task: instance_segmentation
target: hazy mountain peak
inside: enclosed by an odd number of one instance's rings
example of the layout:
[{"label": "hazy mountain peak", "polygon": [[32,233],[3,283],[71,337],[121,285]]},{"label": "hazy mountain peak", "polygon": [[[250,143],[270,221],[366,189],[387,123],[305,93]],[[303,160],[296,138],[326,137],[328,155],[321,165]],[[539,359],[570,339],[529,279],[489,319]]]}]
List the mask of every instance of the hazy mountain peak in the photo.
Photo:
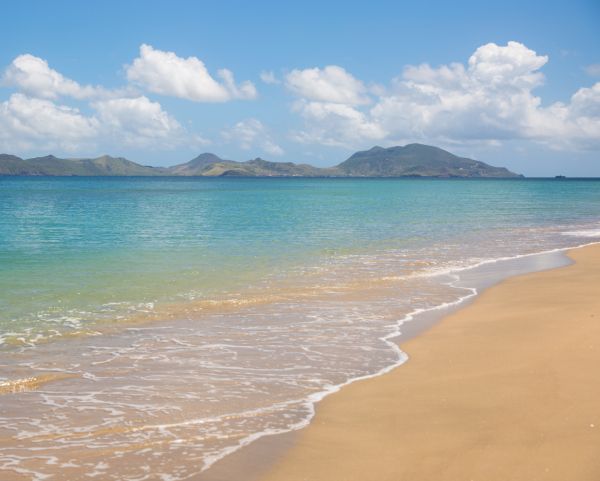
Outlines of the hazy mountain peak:
[{"label": "hazy mountain peak", "polygon": [[403,177],[407,176],[430,177],[517,177],[518,175],[503,168],[491,166],[482,162],[457,156],[438,147],[415,143],[404,145],[356,152],[345,161],[338,165],[337,169],[348,176],[381,177]]},{"label": "hazy mountain peak", "polygon": [[94,159],[61,159],[51,155],[26,160],[7,154],[0,154],[0,175],[18,175],[95,176],[99,175],[114,176],[150,176],[163,175],[186,176],[228,176],[319,177],[516,177],[517,175],[501,167],[494,167],[476,160],[460,157],[440,148],[422,144],[415,143],[402,146],[385,147],[375,146],[368,150],[356,152],[345,161],[335,167],[327,168],[318,168],[311,165],[269,161],[259,157],[243,162],[222,159],[215,154],[206,152],[185,163],[166,168],[145,166],[136,163],[122,157],[113,157],[106,154]]}]

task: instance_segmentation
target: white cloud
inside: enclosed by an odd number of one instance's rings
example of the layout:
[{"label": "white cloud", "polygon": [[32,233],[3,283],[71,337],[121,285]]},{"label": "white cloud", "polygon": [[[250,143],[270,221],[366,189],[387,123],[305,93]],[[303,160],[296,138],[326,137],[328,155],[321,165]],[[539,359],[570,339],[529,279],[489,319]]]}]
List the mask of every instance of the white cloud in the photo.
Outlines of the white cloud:
[{"label": "white cloud", "polygon": [[350,74],[344,68],[334,65],[330,65],[322,69],[318,68],[313,68],[302,70],[292,70],[285,78],[287,88],[299,96],[308,100],[331,103],[336,103],[352,105],[368,104],[369,99],[366,95],[367,90],[363,83]]},{"label": "white cloud", "polygon": [[[377,140],[390,143],[399,139],[443,143],[469,143],[476,142],[488,144],[513,139],[529,139],[558,148],[576,148],[587,149],[600,147],[600,83],[578,90],[568,103],[555,103],[545,107],[541,99],[532,92],[543,83],[544,77],[540,70],[548,61],[548,57],[537,53],[518,42],[509,42],[504,47],[491,43],[479,47],[469,59],[467,65],[455,63],[434,68],[426,64],[406,67],[401,77],[392,80],[389,90],[378,89],[378,97],[371,107],[361,106],[351,94],[327,95],[328,89],[318,89],[320,81],[300,83],[306,76],[295,76],[295,87],[289,88],[304,99],[294,104],[294,108],[305,120],[304,131],[294,134],[297,140],[350,147],[363,146],[366,141]],[[319,69],[309,69],[309,79],[321,77]]]},{"label": "white cloud", "polygon": [[[261,78],[264,83],[283,83],[296,97],[291,109],[304,120],[303,128],[291,134],[299,142],[356,148],[371,143],[388,144],[403,141],[421,141],[442,144],[474,144],[497,145],[510,140],[530,140],[559,149],[600,149],[600,82],[581,88],[565,101],[545,104],[535,90],[545,83],[542,69],[549,59],[517,42],[509,42],[505,45],[490,43],[478,48],[465,63],[408,66],[386,86],[370,87],[339,66],[293,70],[280,80],[272,71],[262,71]],[[256,87],[250,82],[236,83],[232,71],[225,69],[218,70],[214,79],[197,57],[181,58],[174,53],[157,50],[148,45],[141,45],[139,56],[125,70],[131,83],[126,89],[110,90],[98,86],[82,85],[51,68],[46,60],[28,54],[17,56],[3,72],[1,84],[18,90],[0,104],[0,150],[59,149],[73,151],[104,143],[116,149],[122,146],[169,148],[190,143],[203,144],[206,140],[191,134],[157,102],[135,92],[134,83],[156,93],[207,102],[222,102],[236,98],[248,99],[257,97]],[[268,129],[256,118],[241,121],[221,133],[226,142],[237,142],[244,150],[259,149],[271,155],[281,155],[284,151],[272,138]],[[585,68],[590,75],[600,74],[597,64]]]},{"label": "white cloud", "polygon": [[306,143],[318,143],[330,146],[342,146],[357,145],[369,141],[377,141],[385,138],[387,133],[381,125],[370,120],[368,115],[351,106],[338,103],[314,102],[300,100],[294,104],[294,110],[299,113],[305,120],[306,125],[305,130],[293,133],[291,137],[298,141]]},{"label": "white cloud", "polygon": [[226,69],[219,70],[218,74],[224,82],[220,83],[211,76],[203,62],[196,57],[179,58],[175,53],[158,50],[149,45],[143,44],[140,48],[140,56],[134,60],[132,64],[126,67],[126,73],[128,80],[154,93],[182,98],[200,102],[224,102],[235,98],[246,99],[254,99],[257,95],[256,88],[252,83],[247,81],[236,86],[232,72]]},{"label": "white cloud", "polygon": [[593,150],[600,149],[600,81],[589,88],[580,88],[571,98],[568,104],[557,102],[547,108],[536,110],[532,116],[530,134],[532,138],[543,140],[547,144],[556,148],[585,149]]},{"label": "white cloud", "polygon": [[56,105],[52,101],[28,97],[20,93],[15,93],[7,100],[0,104],[0,145],[2,151],[15,152],[34,148],[51,150],[56,148],[69,151],[74,151],[85,145],[93,144],[99,131],[99,122],[94,118],[85,117],[77,109],[65,106]]},{"label": "white cloud", "polygon": [[92,104],[97,113],[104,135],[119,140],[123,145],[140,147],[153,146],[160,146],[168,148],[183,142],[186,132],[177,120],[164,111],[159,103],[150,101],[147,97],[141,96],[136,98],[121,98],[98,101]]},{"label": "white cloud", "polygon": [[435,68],[425,65],[405,69],[403,76],[395,81],[395,91],[389,95],[381,97],[370,113],[373,119],[389,130],[391,134],[418,139],[434,139],[444,141],[495,141],[511,139],[531,139],[557,147],[573,148],[575,143],[586,149],[589,143],[580,141],[593,135],[594,127],[591,119],[577,112],[576,104],[556,103],[544,108],[541,98],[534,95],[533,90],[544,83],[544,75],[538,70],[547,63],[549,57],[540,55],[518,42],[508,42],[507,46],[499,46],[492,43],[479,47],[469,59],[467,69],[461,63]]},{"label": "white cloud", "polygon": [[426,65],[406,67],[401,78],[395,79],[393,93],[381,97],[371,112],[373,119],[389,129],[393,134],[420,139],[460,140],[464,141],[481,140],[499,140],[527,135],[528,121],[531,112],[538,108],[540,100],[531,94],[531,90],[543,83],[543,75],[537,70],[547,62],[547,57],[538,55],[521,44],[510,41],[505,48],[491,43],[480,47],[469,59],[467,68],[456,63],[435,68]]},{"label": "white cloud", "polygon": [[[84,150],[102,143],[108,144],[113,148],[134,146],[139,147],[170,148],[180,145],[195,145],[207,143],[202,137],[188,133],[176,119],[163,110],[160,104],[138,94],[133,96],[133,89],[108,90],[101,87],[83,86],[49,67],[45,60],[28,54],[17,56],[6,69],[2,78],[2,84],[14,87],[20,91],[0,104],[0,147],[5,151],[52,149],[71,151]],[[78,101],[85,101],[85,105],[96,112],[92,115],[86,115],[73,106],[61,105],[56,100],[60,97],[69,97]],[[221,73],[226,80],[227,90],[239,96],[249,95],[248,85],[236,86],[229,72],[225,71]]]},{"label": "white cloud", "polygon": [[531,89],[543,83],[543,74],[537,71],[548,62],[548,57],[538,55],[521,43],[511,41],[505,46],[499,46],[493,43],[489,43],[478,48],[468,61],[470,77],[477,82],[493,87],[498,87],[503,90],[509,87],[519,89]]},{"label": "white cloud", "polygon": [[156,102],[152,102],[147,97],[105,99],[96,101],[91,104],[96,113],[90,116],[83,115],[78,109],[64,105],[60,105],[50,100],[29,97],[21,93],[16,93],[0,104],[0,151],[17,152],[32,150],[58,150],[74,152],[91,149],[98,145],[110,145],[112,149],[127,147],[169,149],[182,145],[202,145],[208,142],[201,137],[188,132]]},{"label": "white cloud", "polygon": [[240,85],[236,85],[233,73],[227,69],[219,69],[218,74],[223,80],[226,88],[232,98],[247,99],[255,99],[258,94],[254,84],[249,81],[243,81]]},{"label": "white cloud", "polygon": [[54,69],[50,68],[47,61],[41,58],[28,54],[17,56],[6,69],[2,78],[2,84],[8,86],[14,87],[23,92],[31,96],[49,99],[54,99],[60,96],[69,96],[78,99],[90,98],[102,92],[100,88],[87,85],[83,86],[75,81],[65,77]]},{"label": "white cloud", "polygon": [[260,79],[266,84],[278,84],[281,82],[280,81],[276,76],[273,71],[262,71],[260,74]]},{"label": "white cloud", "polygon": [[236,123],[232,128],[222,131],[222,136],[226,142],[236,142],[242,149],[247,150],[258,148],[271,155],[281,155],[285,152],[280,146],[273,141],[265,125],[257,119],[251,118]]}]

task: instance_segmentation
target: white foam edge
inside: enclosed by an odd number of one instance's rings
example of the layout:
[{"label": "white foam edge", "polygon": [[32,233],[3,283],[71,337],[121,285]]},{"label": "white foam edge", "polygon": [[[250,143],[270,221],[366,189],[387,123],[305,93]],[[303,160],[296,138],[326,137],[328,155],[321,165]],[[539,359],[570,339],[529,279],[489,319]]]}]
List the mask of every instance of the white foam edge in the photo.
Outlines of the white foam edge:
[{"label": "white foam edge", "polygon": [[[287,433],[299,430],[309,425],[316,413],[316,404],[328,396],[355,382],[374,378],[388,373],[406,362],[409,358],[407,354],[401,350],[398,344],[392,340],[402,335],[401,326],[408,322],[414,321],[417,316],[427,313],[456,307],[479,294],[477,288],[471,287],[457,286],[453,283],[460,279],[457,275],[454,280],[445,284],[456,288],[470,291],[469,293],[454,301],[442,303],[432,307],[415,309],[396,322],[393,331],[379,339],[385,343],[398,355],[398,360],[374,373],[351,378],[340,384],[325,387],[325,390],[310,394],[306,399],[284,402],[287,404],[304,403],[308,411],[308,416],[304,419],[285,428],[277,429],[269,429],[251,434],[243,438],[235,445],[224,449],[219,453],[205,458],[201,472],[206,471],[218,461],[250,444],[255,441],[264,437]],[[532,253],[488,259],[469,266],[448,269],[436,272],[433,276],[443,276],[474,269],[481,266],[500,262],[573,250],[600,243],[600,241],[596,241],[573,246],[557,248]]]},{"label": "white foam edge", "polygon": [[560,233],[563,235],[568,236],[593,238],[596,237],[600,237],[600,229],[586,229],[582,230],[572,231],[567,231]]}]

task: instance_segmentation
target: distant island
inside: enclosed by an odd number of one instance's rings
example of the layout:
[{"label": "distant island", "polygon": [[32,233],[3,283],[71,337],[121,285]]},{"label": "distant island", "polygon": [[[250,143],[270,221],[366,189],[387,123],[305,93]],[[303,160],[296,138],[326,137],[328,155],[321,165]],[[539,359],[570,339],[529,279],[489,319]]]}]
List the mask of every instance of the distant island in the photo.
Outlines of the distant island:
[{"label": "distant island", "polygon": [[96,158],[58,158],[52,155],[27,159],[7,154],[0,154],[0,175],[17,176],[191,176],[214,177],[423,177],[446,178],[514,178],[522,176],[502,167],[495,167],[480,161],[457,156],[447,151],[437,147],[414,143],[408,145],[385,148],[377,146],[365,151],[356,152],[346,160],[336,166],[328,168],[320,168],[305,164],[297,164],[290,162],[274,162],[257,158],[243,162],[223,159],[212,153],[204,153],[185,163],[167,167],[155,167],[142,165],[121,157],[113,157],[106,155]]}]

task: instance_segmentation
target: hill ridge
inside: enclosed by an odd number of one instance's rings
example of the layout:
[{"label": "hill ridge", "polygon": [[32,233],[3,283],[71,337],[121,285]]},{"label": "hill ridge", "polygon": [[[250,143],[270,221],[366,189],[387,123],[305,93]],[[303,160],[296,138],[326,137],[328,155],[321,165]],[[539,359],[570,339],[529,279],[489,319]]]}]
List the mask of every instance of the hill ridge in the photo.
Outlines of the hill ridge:
[{"label": "hill ridge", "polygon": [[205,152],[186,162],[167,167],[157,167],[142,165],[122,157],[116,157],[106,154],[93,158],[58,158],[51,154],[45,156],[26,159],[8,154],[0,154],[0,175],[87,176],[195,176],[214,177],[218,176],[263,177],[411,177],[512,178],[520,176],[503,167],[496,167],[477,160],[457,156],[439,147],[416,143],[389,147],[374,146],[368,150],[358,151],[336,166],[324,168],[290,162],[274,162],[257,157],[243,162],[224,159],[213,153]]}]

